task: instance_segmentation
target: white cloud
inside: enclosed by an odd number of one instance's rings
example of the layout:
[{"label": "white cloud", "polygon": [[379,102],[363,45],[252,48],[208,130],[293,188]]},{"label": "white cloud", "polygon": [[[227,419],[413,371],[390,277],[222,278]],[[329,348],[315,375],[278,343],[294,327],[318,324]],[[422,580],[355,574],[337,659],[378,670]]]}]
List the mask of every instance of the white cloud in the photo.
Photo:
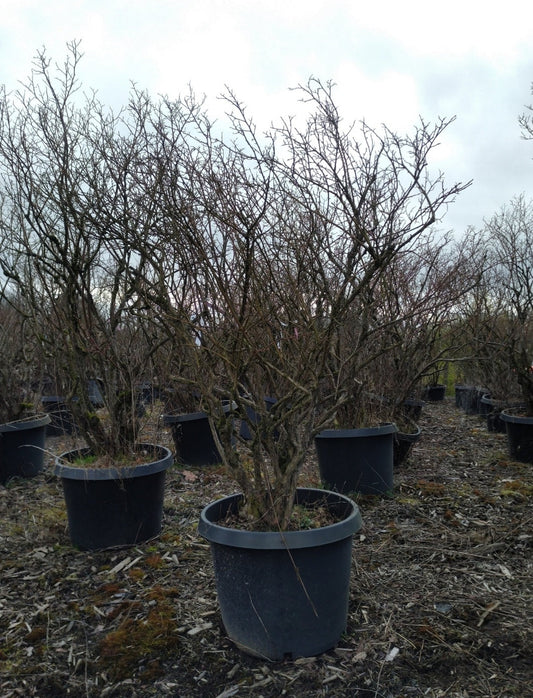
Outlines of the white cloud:
[{"label": "white cloud", "polygon": [[448,0],[444,3],[430,3],[426,0],[405,0],[401,2],[394,0],[382,0],[372,3],[346,3],[346,9],[351,15],[353,22],[361,28],[399,41],[414,55],[476,56],[492,62],[515,58],[518,49],[529,44],[533,35],[533,7],[523,0],[507,0],[504,4],[483,2],[479,0]]},{"label": "white cloud", "polygon": [[131,79],[154,94],[159,92],[174,97],[186,91],[190,82],[197,94],[206,93],[220,111],[216,97],[228,83],[236,92],[262,127],[279,117],[301,111],[291,88],[313,76],[337,82],[336,96],[346,122],[364,118],[372,125],[386,124],[400,131],[409,130],[420,115],[433,122],[438,116],[458,116],[435,153],[434,162],[446,172],[450,181],[476,178],[472,191],[462,195],[455,207],[454,224],[463,227],[475,217],[488,216],[515,193],[533,190],[532,144],[520,142],[516,120],[525,103],[532,101],[530,86],[533,76],[533,5],[522,0],[508,0],[503,7],[470,0],[451,0],[441,5],[422,0],[376,0],[370,3],[357,3],[352,0],[106,0],[3,0],[0,30],[0,82],[12,87],[29,73],[36,50],[45,45],[53,58],[62,63],[66,42],[78,38],[85,56],[79,71],[85,86],[97,88],[103,101],[117,107],[126,102]]}]

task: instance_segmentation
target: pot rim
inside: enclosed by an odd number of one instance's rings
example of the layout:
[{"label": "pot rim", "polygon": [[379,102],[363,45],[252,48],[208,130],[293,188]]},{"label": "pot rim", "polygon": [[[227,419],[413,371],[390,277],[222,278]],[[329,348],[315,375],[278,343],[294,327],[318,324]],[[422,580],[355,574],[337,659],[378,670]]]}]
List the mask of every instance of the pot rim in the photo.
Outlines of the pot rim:
[{"label": "pot rim", "polygon": [[362,521],[359,507],[348,497],[339,493],[328,490],[315,488],[297,488],[296,497],[299,494],[308,495],[311,501],[318,501],[325,498],[332,503],[345,504],[350,510],[349,514],[342,520],[320,528],[290,531],[254,531],[225,527],[217,523],[217,515],[223,510],[225,514],[229,508],[243,499],[242,493],[235,493],[210,503],[202,510],[198,526],[198,533],[210,542],[240,548],[263,550],[298,549],[316,547],[340,541],[350,537],[362,527]]},{"label": "pot rim", "polygon": [[320,432],[315,437],[315,439],[348,438],[353,438],[375,436],[380,436],[397,433],[399,428],[392,422],[373,427],[345,429],[327,429]]},{"label": "pot rim", "polygon": [[422,431],[420,426],[414,422],[413,423],[416,429],[415,431],[407,432],[398,429],[396,437],[403,440],[417,440],[420,435]]},{"label": "pot rim", "polygon": [[509,400],[496,398],[492,398],[488,392],[481,397],[481,402],[488,405],[492,406],[501,407],[504,409],[524,409],[526,404],[518,400]]},{"label": "pot rim", "polygon": [[91,451],[90,447],[76,448],[56,456],[53,474],[62,478],[72,480],[96,480],[101,481],[130,479],[158,473],[168,469],[173,463],[173,454],[167,447],[156,444],[140,443],[135,446],[140,449],[146,448],[157,452],[161,457],[146,463],[121,467],[86,468],[68,465],[69,455],[71,461],[74,454],[82,454],[89,455]]},{"label": "pot rim", "polygon": [[[169,426],[173,424],[209,418],[209,413],[202,411],[195,411],[197,412],[181,413],[175,413],[163,414],[161,418],[164,424]],[[229,413],[235,403],[229,404],[222,404],[222,411],[225,413]]]},{"label": "pot rim", "polygon": [[520,408],[516,407],[514,408],[510,408],[500,411],[500,418],[505,422],[520,424],[533,425],[533,416],[529,416],[524,414],[514,414],[510,411],[513,410],[519,411]]},{"label": "pot rim", "polygon": [[48,413],[39,413],[29,417],[0,424],[0,433],[9,433],[38,428],[48,425],[52,419]]},{"label": "pot rim", "polygon": [[409,397],[402,401],[400,405],[407,406],[420,406],[422,407],[426,405],[426,401],[422,399],[413,397]]},{"label": "pot rim", "polygon": [[165,425],[172,425],[172,424],[208,418],[208,413],[199,411],[198,412],[184,413],[170,414],[166,414],[162,415],[162,420]]}]

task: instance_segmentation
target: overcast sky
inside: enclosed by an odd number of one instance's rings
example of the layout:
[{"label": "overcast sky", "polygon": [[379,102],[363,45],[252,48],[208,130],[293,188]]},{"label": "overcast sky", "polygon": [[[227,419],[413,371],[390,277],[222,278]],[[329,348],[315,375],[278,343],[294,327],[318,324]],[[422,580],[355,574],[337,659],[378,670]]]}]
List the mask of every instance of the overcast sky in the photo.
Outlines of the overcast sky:
[{"label": "overcast sky", "polygon": [[475,180],[450,208],[440,227],[461,233],[468,225],[477,226],[520,192],[533,199],[533,143],[521,139],[517,118],[533,100],[533,3],[528,0],[508,0],[495,4],[471,0],[402,0],[361,2],[354,0],[46,0],[2,0],[0,28],[0,83],[12,89],[29,74],[36,51],[44,46],[52,58],[62,63],[68,41],[80,39],[83,57],[80,74],[85,86],[97,89],[101,100],[117,108],[126,102],[131,81],[152,92],[175,96],[186,92],[190,83],[197,94],[205,94],[217,108],[216,98],[228,84],[247,105],[258,123],[265,125],[295,111],[295,94],[288,90],[312,76],[337,83],[337,100],[347,121],[365,119],[372,125],[384,124],[399,131],[408,131],[419,119],[434,120],[438,117],[458,117],[444,135],[431,165],[444,171],[447,182]]}]

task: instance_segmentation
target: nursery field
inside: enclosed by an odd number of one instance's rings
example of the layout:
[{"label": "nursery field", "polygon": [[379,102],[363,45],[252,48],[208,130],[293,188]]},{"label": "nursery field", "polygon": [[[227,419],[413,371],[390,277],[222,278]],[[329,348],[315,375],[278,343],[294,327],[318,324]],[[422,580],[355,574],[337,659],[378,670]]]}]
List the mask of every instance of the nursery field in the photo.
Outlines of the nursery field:
[{"label": "nursery field", "polygon": [[[348,626],[338,646],[322,656],[272,664],[243,654],[225,637],[217,605],[209,548],[196,532],[201,507],[218,497],[236,490],[219,467],[184,470],[174,467],[168,472],[163,531],[157,539],[137,547],[101,552],[79,552],[70,543],[60,482],[52,474],[53,455],[72,445],[57,438],[49,438],[46,471],[33,480],[12,482],[0,489],[0,698],[15,696],[169,696],[193,698],[363,697],[497,698],[533,696],[533,467],[508,460],[505,435],[489,433],[479,416],[466,416],[449,397],[442,403],[427,403],[421,416],[422,438],[396,472],[393,498],[359,498],[364,528],[354,537]],[[318,486],[318,468],[312,451],[299,484]],[[170,446],[170,435],[163,430],[149,437]]]}]

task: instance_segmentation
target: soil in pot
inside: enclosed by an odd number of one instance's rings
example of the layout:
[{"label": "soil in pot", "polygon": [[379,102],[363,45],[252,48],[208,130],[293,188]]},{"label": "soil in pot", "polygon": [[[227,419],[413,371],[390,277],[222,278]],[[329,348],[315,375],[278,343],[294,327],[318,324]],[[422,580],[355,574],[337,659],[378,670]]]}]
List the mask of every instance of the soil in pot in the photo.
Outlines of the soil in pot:
[{"label": "soil in pot", "polygon": [[389,494],[393,491],[393,464],[394,436],[398,428],[393,424],[385,424],[377,427],[358,429],[336,429],[326,430],[318,434],[315,439],[319,468],[322,481],[327,488],[342,493],[355,492],[361,494],[372,494],[376,495]]},{"label": "soil in pot", "polygon": [[75,466],[73,461],[90,457],[90,450],[86,448],[66,453],[57,458],[54,473],[61,478],[67,511],[70,537],[73,545],[83,550],[96,550],[137,544],[155,538],[161,531],[166,470],[173,464],[172,453],[166,447],[140,444],[137,448],[148,462],[123,468],[107,467],[96,468]]},{"label": "soil in pot", "polygon": [[30,478],[35,476],[43,470],[44,462],[44,450],[47,426],[50,421],[50,417],[47,413],[0,425],[0,484],[5,484],[10,478],[17,477]]},{"label": "soil in pot", "polygon": [[245,652],[269,660],[291,659],[321,654],[336,645],[345,629],[348,607],[353,533],[361,527],[360,511],[352,501],[340,494],[314,489],[298,489],[296,502],[308,505],[317,502],[325,502],[335,509],[340,519],[337,523],[316,529],[282,532],[261,532],[229,528],[218,523],[237,508],[243,496],[236,494],[213,503],[202,510],[198,532],[210,541],[219,603],[223,621],[228,636]]}]

